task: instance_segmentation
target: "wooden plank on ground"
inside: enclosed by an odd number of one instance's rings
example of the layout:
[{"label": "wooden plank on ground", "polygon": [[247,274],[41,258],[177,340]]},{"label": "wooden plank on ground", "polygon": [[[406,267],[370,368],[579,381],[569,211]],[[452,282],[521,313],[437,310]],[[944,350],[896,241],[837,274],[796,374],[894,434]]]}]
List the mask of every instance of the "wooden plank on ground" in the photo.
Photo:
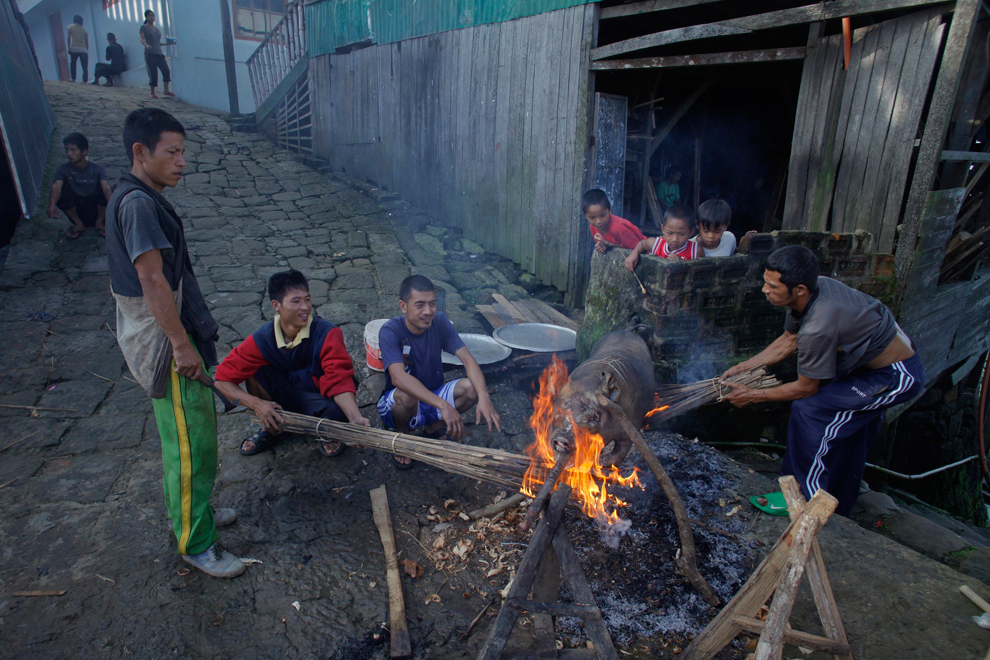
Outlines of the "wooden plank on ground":
[{"label": "wooden plank on ground", "polygon": [[698,54],[597,61],[591,63],[590,69],[595,71],[612,70],[628,70],[662,68],[677,68],[780,61],[803,59],[806,53],[806,47],[783,48]]},{"label": "wooden plank on ground", "polygon": [[490,305],[476,305],[476,309],[481,313],[490,324],[494,330],[507,325],[506,321],[502,319],[498,312]]},{"label": "wooden plank on ground", "polygon": [[395,543],[385,485],[379,487],[370,491],[374,521],[380,534],[385,555],[389,600],[391,642],[390,647],[390,654],[392,658],[408,657],[412,653],[406,617]]},{"label": "wooden plank on ground", "polygon": [[598,60],[633,51],[680,42],[724,36],[748,34],[755,31],[886,11],[936,4],[940,0],[833,0],[827,3],[819,3],[761,14],[747,16],[706,24],[688,26],[628,39],[592,49],[592,60]]},{"label": "wooden plank on ground", "polygon": [[501,294],[496,293],[492,295],[496,302],[493,306],[497,309],[500,307],[510,314],[511,317],[518,323],[523,323],[527,322],[525,315]]}]

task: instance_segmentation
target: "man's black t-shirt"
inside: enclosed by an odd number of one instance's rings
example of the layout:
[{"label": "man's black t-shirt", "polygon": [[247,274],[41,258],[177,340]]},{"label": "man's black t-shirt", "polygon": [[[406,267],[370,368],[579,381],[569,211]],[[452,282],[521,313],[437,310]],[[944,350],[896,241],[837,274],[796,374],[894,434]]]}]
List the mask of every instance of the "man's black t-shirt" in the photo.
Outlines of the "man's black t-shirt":
[{"label": "man's black t-shirt", "polygon": [[122,46],[118,43],[110,43],[106,49],[106,59],[108,60],[110,67],[114,74],[118,74],[124,71],[126,66],[125,61],[125,55]]},{"label": "man's black t-shirt", "polygon": [[84,169],[80,170],[72,164],[68,162],[59,165],[55,172],[54,181],[63,181],[76,196],[83,198],[98,196],[102,197],[100,181],[108,181],[108,173],[106,169],[93,162],[89,161]]}]

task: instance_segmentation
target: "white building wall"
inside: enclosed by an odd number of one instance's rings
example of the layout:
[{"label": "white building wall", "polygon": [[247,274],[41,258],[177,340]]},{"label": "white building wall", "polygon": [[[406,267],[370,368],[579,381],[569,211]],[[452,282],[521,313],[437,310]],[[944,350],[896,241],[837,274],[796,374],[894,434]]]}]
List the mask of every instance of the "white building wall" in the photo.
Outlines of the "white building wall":
[{"label": "white building wall", "polygon": [[[97,62],[105,62],[106,33],[113,32],[126,53],[128,69],[118,81],[126,86],[148,86],[148,79],[139,32],[147,8],[156,12],[157,24],[163,35],[177,38],[177,45],[164,47],[173,79],[172,90],[186,102],[221,111],[230,111],[223,52],[219,2],[215,0],[123,0],[104,11],[102,0],[43,0],[25,13],[44,78],[52,80],[59,80],[49,16],[56,11],[60,11],[64,29],[71,25],[73,15],[79,14],[89,35],[89,81]],[[239,103],[241,113],[251,113],[255,110],[246,62],[260,42],[236,39],[234,43]],[[77,73],[77,82],[81,82],[81,73]]]}]

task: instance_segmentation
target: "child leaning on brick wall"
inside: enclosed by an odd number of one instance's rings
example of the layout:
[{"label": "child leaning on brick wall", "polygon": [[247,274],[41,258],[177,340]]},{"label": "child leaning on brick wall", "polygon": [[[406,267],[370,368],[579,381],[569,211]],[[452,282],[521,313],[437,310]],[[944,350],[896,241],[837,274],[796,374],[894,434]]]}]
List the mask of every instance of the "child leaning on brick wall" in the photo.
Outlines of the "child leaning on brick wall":
[{"label": "child leaning on brick wall", "polygon": [[732,232],[728,230],[732,213],[731,208],[726,201],[719,199],[709,199],[698,206],[698,215],[697,222],[699,230],[699,234],[691,240],[700,244],[706,257],[726,257],[734,254],[737,244],[736,238]]},{"label": "child leaning on brick wall", "polygon": [[581,202],[582,213],[590,224],[590,230],[595,242],[595,253],[605,253],[611,247],[618,247],[631,250],[640,241],[646,238],[639,229],[629,221],[611,213],[611,206],[609,198],[603,190],[597,189],[591,189],[583,194]]},{"label": "child leaning on brick wall", "polygon": [[674,260],[693,260],[707,256],[701,244],[690,240],[697,230],[692,210],[686,206],[674,204],[664,215],[662,221],[662,235],[654,239],[644,239],[637,244],[625,261],[626,268],[633,273],[639,261],[639,255],[645,252],[658,257]]}]

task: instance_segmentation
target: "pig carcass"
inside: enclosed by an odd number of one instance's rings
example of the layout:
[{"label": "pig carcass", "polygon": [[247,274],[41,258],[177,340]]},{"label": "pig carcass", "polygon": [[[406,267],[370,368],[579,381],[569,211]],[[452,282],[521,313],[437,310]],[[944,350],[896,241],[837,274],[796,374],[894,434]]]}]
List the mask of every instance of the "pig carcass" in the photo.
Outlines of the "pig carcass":
[{"label": "pig carcass", "polygon": [[646,413],[652,408],[655,391],[655,380],[650,352],[645,341],[631,330],[608,333],[596,343],[589,358],[574,370],[556,398],[558,421],[552,437],[556,451],[568,450],[573,442],[572,422],[603,437],[606,449],[613,441],[613,448],[601,457],[602,466],[620,465],[630,450],[632,443],[618,422],[595,401],[596,394],[602,394],[622,408],[629,421],[641,428]]}]

